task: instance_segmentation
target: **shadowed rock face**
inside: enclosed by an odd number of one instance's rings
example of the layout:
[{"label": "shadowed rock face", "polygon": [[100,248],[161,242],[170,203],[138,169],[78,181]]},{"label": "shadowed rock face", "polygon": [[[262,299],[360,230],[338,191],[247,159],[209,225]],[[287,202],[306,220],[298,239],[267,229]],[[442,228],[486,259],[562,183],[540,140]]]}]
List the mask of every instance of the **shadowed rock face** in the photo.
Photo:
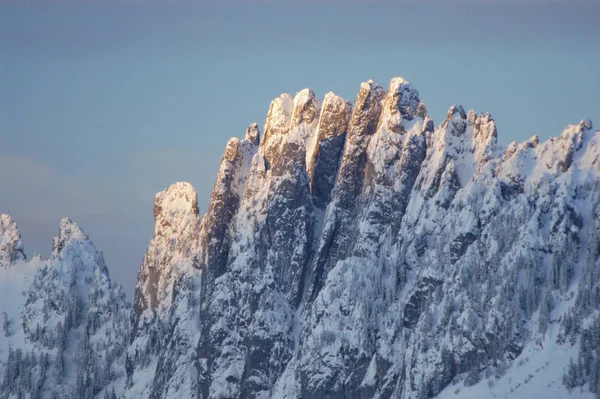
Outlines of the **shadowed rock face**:
[{"label": "shadowed rock face", "polygon": [[509,315],[523,311],[523,319],[532,318],[541,300],[517,298],[523,278],[536,288],[537,299],[565,291],[579,274],[558,260],[581,258],[591,226],[585,222],[589,210],[598,208],[598,196],[590,195],[600,176],[597,139],[589,121],[567,128],[560,138],[543,143],[534,139],[502,149],[498,146],[495,120],[488,114],[480,114],[452,105],[445,120],[436,129],[417,90],[403,78],[394,78],[386,90],[371,80],[361,84],[353,104],[329,92],[321,103],[309,88],[292,97],[285,93],[271,102],[261,138],[257,124],[249,125],[243,140],[231,139],[225,149],[206,215],[200,220],[191,191],[170,188],[157,196],[155,234],[140,271],[134,313],[134,343],[159,333],[167,339],[154,353],[156,378],[147,391],[136,388],[136,374],[149,371],[140,367],[132,372],[130,394],[164,397],[185,387],[185,396],[209,398],[302,398],[423,397],[435,395],[457,375],[512,361],[522,350],[532,324],[515,324]]},{"label": "shadowed rock face", "polygon": [[355,103],[349,125],[346,145],[343,154],[334,195],[337,207],[349,211],[354,207],[356,198],[362,189],[364,170],[367,159],[366,149],[371,136],[375,133],[381,111],[381,102],[384,92],[380,85],[370,81],[361,84]]},{"label": "shadowed rock face", "polygon": [[307,167],[309,175],[310,188],[315,206],[324,209],[331,199],[331,193],[334,187],[341,155],[344,147],[352,105],[348,102],[332,93],[325,94],[325,96],[321,110],[314,148]]}]

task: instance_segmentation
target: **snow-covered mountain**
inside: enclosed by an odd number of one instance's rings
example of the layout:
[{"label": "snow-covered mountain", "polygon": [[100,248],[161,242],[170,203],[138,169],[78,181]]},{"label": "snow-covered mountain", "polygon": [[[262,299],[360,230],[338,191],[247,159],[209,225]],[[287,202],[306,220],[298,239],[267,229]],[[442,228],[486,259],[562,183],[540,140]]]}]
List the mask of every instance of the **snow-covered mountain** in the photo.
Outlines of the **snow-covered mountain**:
[{"label": "snow-covered mountain", "polygon": [[37,257],[27,262],[25,258],[16,223],[4,214],[0,216],[0,240],[3,259],[8,260],[0,269],[0,306],[2,313],[2,335],[0,342],[0,398],[77,398],[116,397],[117,392],[122,392],[125,382],[125,353],[128,344],[131,307],[127,304],[123,288],[111,283],[103,257],[79,226],[68,219],[61,220],[58,237],[54,238],[52,256],[45,261]]},{"label": "snow-covered mountain", "polygon": [[[394,78],[386,90],[371,80],[361,84],[354,103],[328,92],[321,102],[309,88],[292,97],[285,93],[271,102],[262,135],[256,123],[249,126],[242,141],[233,137],[226,145],[206,215],[200,216],[195,191],[188,183],[176,183],[155,196],[154,235],[140,268],[131,315],[120,288],[112,286],[100,254],[76,225],[64,219],[50,260],[25,260],[15,223],[3,215],[0,226],[0,284],[7,285],[1,307],[6,308],[10,337],[0,339],[0,376],[11,385],[6,397],[38,385],[42,396],[64,391],[76,395],[114,395],[131,398],[364,398],[600,397],[600,134],[588,119],[567,127],[560,135],[540,144],[538,137],[503,147],[499,145],[493,117],[452,105],[445,120],[436,128],[417,90],[403,78]],[[33,366],[30,378],[14,367],[32,354],[46,353],[48,366]]]}]

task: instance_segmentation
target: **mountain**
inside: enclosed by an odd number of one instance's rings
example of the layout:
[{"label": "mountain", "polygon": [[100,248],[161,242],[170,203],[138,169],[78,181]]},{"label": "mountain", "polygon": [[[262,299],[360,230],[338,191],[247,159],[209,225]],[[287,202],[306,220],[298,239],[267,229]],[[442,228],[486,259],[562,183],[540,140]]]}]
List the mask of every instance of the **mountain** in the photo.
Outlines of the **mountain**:
[{"label": "mountain", "polygon": [[53,242],[52,256],[45,261],[37,257],[27,262],[16,223],[4,214],[0,216],[1,227],[0,236],[2,259],[8,260],[0,270],[0,289],[3,331],[0,340],[0,398],[90,398],[107,396],[122,391],[125,381],[124,355],[128,345],[130,309],[122,287],[112,284],[102,255],[78,225],[66,218],[61,221],[58,235]]},{"label": "mountain", "polygon": [[[112,285],[100,254],[76,225],[64,219],[50,260],[25,260],[16,225],[6,216],[0,225],[0,282],[19,279],[28,292],[21,305],[11,305],[9,325],[21,317],[23,333],[15,333],[9,344],[24,351],[48,353],[52,380],[77,397],[85,395],[156,398],[363,398],[600,397],[600,134],[588,119],[567,127],[559,136],[540,143],[538,137],[500,147],[494,117],[451,106],[444,121],[435,127],[417,90],[403,78],[393,78],[387,90],[372,81],[362,83],[353,103],[328,92],[321,101],[308,89],[272,100],[261,135],[257,124],[249,125],[242,140],[233,137],[226,146],[205,216],[200,216],[196,192],[189,183],[176,183],[156,195],[154,206],[154,234],[140,267],[133,306],[126,304],[121,288]],[[31,326],[36,320],[67,337],[66,344],[41,346]],[[11,349],[0,376],[14,384],[7,397],[22,389],[14,370],[16,349]],[[42,396],[57,391],[42,383]],[[99,302],[113,311],[96,311]],[[33,385],[40,380],[34,366]],[[111,361],[100,360],[108,352]]]}]

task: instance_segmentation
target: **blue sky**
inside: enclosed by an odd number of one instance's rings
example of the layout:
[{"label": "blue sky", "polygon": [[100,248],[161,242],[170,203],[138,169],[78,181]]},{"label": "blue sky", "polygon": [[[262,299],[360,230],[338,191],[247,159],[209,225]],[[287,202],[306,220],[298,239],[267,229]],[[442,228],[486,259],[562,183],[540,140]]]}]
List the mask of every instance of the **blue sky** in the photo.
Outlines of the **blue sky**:
[{"label": "blue sky", "polygon": [[353,100],[361,81],[372,78],[385,86],[393,76],[402,76],[414,84],[437,124],[453,103],[494,115],[502,144],[539,134],[542,139],[559,134],[565,126],[589,116],[600,127],[600,3],[595,1],[412,1],[384,2],[367,1],[227,2],[218,7],[208,2],[143,1],[0,1],[0,212],[9,213],[19,222],[27,252],[48,254],[61,217],[70,216],[88,232],[104,254],[112,274],[132,294],[137,271],[152,232],[153,195],[175,181],[188,180],[197,188],[201,212],[205,212],[225,141],[232,136],[242,136],[248,124],[256,121],[262,126],[270,100],[283,92],[294,93],[309,86],[321,97],[329,90]]}]

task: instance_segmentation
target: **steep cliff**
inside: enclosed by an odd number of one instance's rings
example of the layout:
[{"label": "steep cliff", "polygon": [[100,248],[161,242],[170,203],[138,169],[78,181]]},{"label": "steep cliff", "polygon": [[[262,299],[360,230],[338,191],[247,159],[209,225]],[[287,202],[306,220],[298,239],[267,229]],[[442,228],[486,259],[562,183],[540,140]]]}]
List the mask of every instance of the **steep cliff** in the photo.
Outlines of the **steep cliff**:
[{"label": "steep cliff", "polygon": [[[497,142],[497,128],[491,115],[465,111],[461,106],[451,106],[447,117],[436,129],[416,89],[402,78],[393,79],[386,90],[372,81],[362,83],[354,103],[328,92],[321,103],[310,89],[274,99],[269,108],[262,138],[253,124],[242,142],[232,138],[227,145],[206,216],[202,220],[184,268],[170,263],[161,268],[157,282],[193,269],[199,282],[168,290],[171,299],[186,294],[195,299],[175,306],[170,298],[150,305],[148,309],[171,309],[174,314],[198,314],[187,331],[188,361],[180,362],[170,349],[161,354],[171,366],[169,374],[155,368],[155,397],[177,396],[168,376],[193,366],[190,382],[177,381],[186,394],[214,398],[296,397],[300,398],[431,397],[456,384],[467,393],[486,377],[489,395],[515,394],[518,387],[527,396],[523,383],[506,382],[515,365],[555,350],[565,356],[579,356],[572,345],[589,329],[599,304],[598,224],[600,164],[599,135],[588,120],[566,128],[560,136],[541,143],[535,138],[503,148]],[[540,367],[528,380],[549,381],[562,377],[562,368]],[[593,371],[588,364],[577,383],[592,385]],[[587,358],[600,359],[600,346],[594,346]],[[549,385],[548,391],[566,392],[562,384]],[[164,328],[178,329],[171,315]]]}]

